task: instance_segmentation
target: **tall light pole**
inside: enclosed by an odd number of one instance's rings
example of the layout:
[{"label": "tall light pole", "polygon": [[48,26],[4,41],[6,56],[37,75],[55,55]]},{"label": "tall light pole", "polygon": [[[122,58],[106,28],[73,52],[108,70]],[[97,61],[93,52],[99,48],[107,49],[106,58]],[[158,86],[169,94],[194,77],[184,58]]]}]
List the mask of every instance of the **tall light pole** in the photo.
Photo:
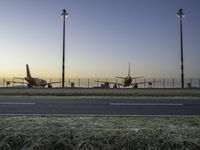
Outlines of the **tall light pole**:
[{"label": "tall light pole", "polygon": [[64,8],[62,13],[63,19],[63,51],[62,66],[62,88],[64,88],[65,78],[65,20],[69,14],[67,13],[65,9]]},{"label": "tall light pole", "polygon": [[181,87],[184,88],[184,71],[183,56],[183,41],[182,26],[182,19],[184,16],[183,10],[181,9],[179,9],[179,10],[176,14],[180,21],[180,38],[181,52]]}]

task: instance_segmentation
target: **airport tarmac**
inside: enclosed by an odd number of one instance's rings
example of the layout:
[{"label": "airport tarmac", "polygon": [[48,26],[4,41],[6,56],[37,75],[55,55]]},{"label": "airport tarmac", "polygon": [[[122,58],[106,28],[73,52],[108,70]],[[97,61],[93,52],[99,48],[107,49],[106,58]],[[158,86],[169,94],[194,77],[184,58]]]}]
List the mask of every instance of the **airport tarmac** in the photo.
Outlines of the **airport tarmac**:
[{"label": "airport tarmac", "polygon": [[85,98],[76,98],[52,97],[43,97],[43,98],[31,96],[19,96],[21,97],[13,96],[12,97],[6,96],[0,96],[0,114],[34,114],[67,115],[90,115],[94,116],[103,115],[146,115],[200,115],[200,98],[193,99],[187,98],[178,98],[174,99],[168,98],[132,98],[134,99],[128,98]]}]

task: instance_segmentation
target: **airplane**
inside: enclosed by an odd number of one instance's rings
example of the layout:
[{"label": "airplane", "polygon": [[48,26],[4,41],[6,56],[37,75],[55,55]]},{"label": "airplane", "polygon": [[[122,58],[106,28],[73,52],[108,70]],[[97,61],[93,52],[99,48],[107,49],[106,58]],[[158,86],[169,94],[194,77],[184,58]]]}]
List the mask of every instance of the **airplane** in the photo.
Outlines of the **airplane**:
[{"label": "airplane", "polygon": [[13,81],[13,83],[16,83],[27,84],[29,88],[36,87],[44,87],[48,86],[46,87],[51,88],[53,87],[52,84],[57,83],[61,83],[59,82],[52,82],[48,83],[46,80],[32,77],[30,72],[28,64],[26,64],[26,70],[27,76],[24,78],[14,77],[14,79],[19,79],[27,81],[27,83],[21,82],[17,82]]},{"label": "airplane", "polygon": [[114,82],[102,81],[94,81],[97,82],[103,83],[105,84],[101,86],[109,88],[109,84],[113,84],[114,86],[112,87],[116,88],[120,86],[125,87],[131,86],[132,84],[133,88],[138,88],[138,84],[143,84],[143,82],[132,83],[133,78],[134,79],[143,78],[145,77],[131,77],[130,72],[130,63],[129,61],[128,75],[125,77],[115,77],[123,80],[122,81],[121,83]]}]

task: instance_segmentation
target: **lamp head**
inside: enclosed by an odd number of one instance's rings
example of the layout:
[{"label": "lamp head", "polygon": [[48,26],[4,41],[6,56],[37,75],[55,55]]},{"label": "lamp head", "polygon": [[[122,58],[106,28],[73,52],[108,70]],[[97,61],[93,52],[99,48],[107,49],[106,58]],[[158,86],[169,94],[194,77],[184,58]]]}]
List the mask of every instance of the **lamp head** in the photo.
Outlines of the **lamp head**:
[{"label": "lamp head", "polygon": [[177,17],[182,18],[180,17],[185,17],[184,12],[183,14],[183,9],[178,9],[180,10],[176,13]]},{"label": "lamp head", "polygon": [[67,10],[63,9],[62,16],[65,16],[66,17],[70,15],[65,11]]}]

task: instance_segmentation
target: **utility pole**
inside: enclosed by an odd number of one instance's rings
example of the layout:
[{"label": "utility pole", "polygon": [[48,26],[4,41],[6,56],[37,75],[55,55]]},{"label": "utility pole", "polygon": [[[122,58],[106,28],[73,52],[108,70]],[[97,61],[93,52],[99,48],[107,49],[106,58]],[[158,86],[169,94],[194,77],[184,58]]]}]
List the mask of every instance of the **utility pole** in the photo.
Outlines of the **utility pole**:
[{"label": "utility pole", "polygon": [[64,8],[62,13],[63,19],[63,51],[62,66],[62,88],[64,88],[65,78],[65,18],[69,15]]},{"label": "utility pole", "polygon": [[179,10],[176,14],[180,21],[180,38],[181,52],[181,88],[184,88],[184,70],[183,55],[183,41],[182,26],[182,19],[184,16],[183,10],[181,9],[179,9]]}]

